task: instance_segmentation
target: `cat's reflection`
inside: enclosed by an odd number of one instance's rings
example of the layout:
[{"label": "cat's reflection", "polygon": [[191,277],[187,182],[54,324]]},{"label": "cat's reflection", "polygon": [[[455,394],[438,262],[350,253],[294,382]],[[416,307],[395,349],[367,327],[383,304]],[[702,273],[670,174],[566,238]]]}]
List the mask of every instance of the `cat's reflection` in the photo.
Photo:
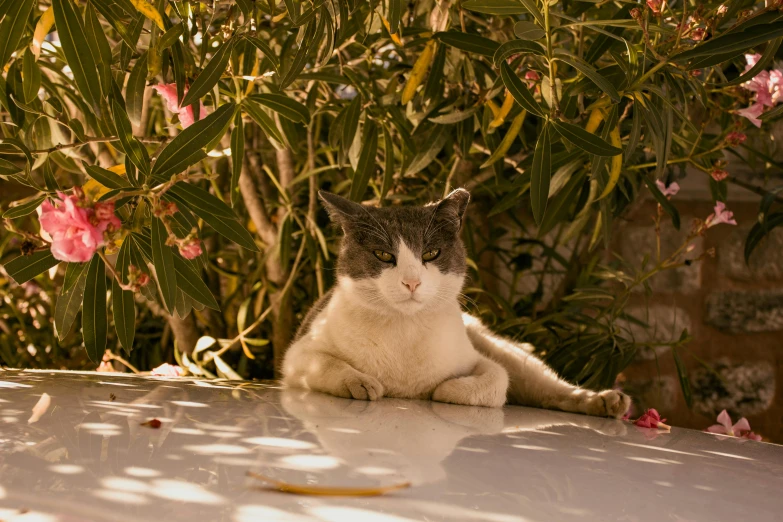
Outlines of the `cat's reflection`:
[{"label": "cat's reflection", "polygon": [[500,433],[505,425],[503,409],[463,406],[433,402],[386,398],[379,401],[359,401],[335,397],[315,392],[286,389],[281,398],[284,409],[302,422],[307,430],[316,435],[322,447],[331,455],[341,459],[353,467],[382,473],[386,470],[403,476],[415,484],[438,481],[446,476],[441,462],[451,454],[462,440],[472,435]]}]

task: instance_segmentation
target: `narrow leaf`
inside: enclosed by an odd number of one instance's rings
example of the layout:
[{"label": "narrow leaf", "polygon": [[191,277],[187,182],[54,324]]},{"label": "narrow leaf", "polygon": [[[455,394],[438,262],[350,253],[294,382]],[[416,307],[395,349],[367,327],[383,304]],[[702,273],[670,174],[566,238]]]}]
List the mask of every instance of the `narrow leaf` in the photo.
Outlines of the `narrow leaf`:
[{"label": "narrow leaf", "polygon": [[554,127],[561,136],[577,147],[589,153],[599,156],[608,157],[615,156],[622,153],[622,149],[613,146],[597,135],[589,132],[578,126],[567,122],[553,121]]},{"label": "narrow leaf", "polygon": [[30,214],[38,208],[47,196],[41,196],[25,203],[8,208],[2,215],[2,219],[16,219]]},{"label": "narrow leaf", "polygon": [[115,189],[130,188],[131,186],[127,178],[119,175],[107,169],[94,165],[87,165],[86,169],[89,176],[102,185],[110,189]]},{"label": "narrow leaf", "polygon": [[362,147],[356,170],[354,174],[351,186],[351,199],[354,201],[361,201],[367,188],[370,179],[375,171],[375,158],[377,153],[378,137],[377,125],[369,119],[364,126],[364,133]]},{"label": "narrow leaf", "polygon": [[87,354],[91,361],[96,364],[101,361],[104,352],[106,348],[108,324],[106,297],[106,288],[105,265],[100,256],[94,255],[87,270],[82,317],[82,331]]},{"label": "narrow leaf", "polygon": [[166,243],[168,237],[168,233],[160,218],[153,217],[151,225],[152,236],[151,240],[153,261],[165,307],[171,314],[174,311],[176,302],[177,281],[173,258],[173,251]]},{"label": "narrow leaf", "polygon": [[236,106],[232,103],[226,103],[204,118],[197,121],[177,135],[162,151],[155,162],[151,172],[152,177],[156,178],[160,181],[167,181],[171,175],[181,173],[189,167],[204,158],[205,154],[202,149],[220,135],[233,116]]},{"label": "narrow leaf", "polygon": [[493,56],[501,45],[493,40],[474,34],[455,31],[435,33],[434,38],[447,45],[454,47],[463,51],[485,56]]},{"label": "narrow leaf", "polygon": [[680,216],[678,211],[666,197],[660,192],[655,183],[651,181],[645,176],[642,179],[656,200],[671,218],[675,229],[680,230]]},{"label": "narrow leaf", "polygon": [[232,207],[236,206],[239,196],[238,182],[242,171],[244,154],[244,127],[241,113],[238,113],[235,118],[234,127],[231,134],[230,143],[232,167],[232,174],[230,186],[230,199]]},{"label": "narrow leaf", "polygon": [[202,276],[192,268],[192,266],[179,255],[173,255],[174,266],[177,276],[177,283],[179,288],[188,296],[214,310],[220,311],[220,307],[211,292],[209,288],[204,282]]},{"label": "narrow leaf", "polygon": [[86,278],[88,263],[79,264],[77,263],[72,263],[68,266],[74,265],[74,274],[72,283],[69,287],[64,286],[56,302],[54,318],[55,326],[59,340],[63,340],[70,331],[74,323],[77,314],[82,305],[85,290]]},{"label": "narrow leaf", "polygon": [[549,131],[549,126],[545,125],[537,142],[535,149],[531,172],[531,183],[530,192],[531,206],[535,221],[540,225],[546,210],[548,198],[551,175],[551,145]]},{"label": "narrow leaf", "polygon": [[[133,292],[128,290],[123,290],[116,279],[112,279],[112,309],[116,332],[119,342],[128,355],[131,351],[134,343],[136,314]],[[128,283],[129,266],[131,262],[130,250],[133,240],[127,237],[118,252],[115,269],[124,284]]]},{"label": "narrow leaf", "polygon": [[84,25],[81,18],[75,9],[75,5],[72,0],[51,0],[54,11],[55,23],[61,43],[61,48],[68,64],[71,69],[76,85],[89,104],[96,110],[100,107],[100,103],[102,98],[97,65],[94,60],[86,39]]},{"label": "narrow leaf", "polygon": [[501,77],[506,87],[520,106],[529,112],[540,117],[543,113],[540,106],[533,96],[529,89],[525,86],[521,79],[518,77],[507,63],[503,62],[501,65]]},{"label": "narrow leaf", "polygon": [[577,57],[556,51],[557,59],[570,65],[579,71],[587,77],[612,99],[615,103],[619,103],[621,98],[617,90],[611,82],[610,82],[593,67]]},{"label": "narrow leaf", "polygon": [[133,134],[130,121],[125,111],[116,100],[112,100],[112,113],[116,131],[121,147],[129,159],[145,176],[149,174],[150,170],[150,160],[148,152],[144,146]]},{"label": "narrow leaf", "polygon": [[265,93],[261,94],[253,95],[249,98],[286,118],[292,121],[299,123],[309,124],[310,120],[310,114],[307,107],[287,96],[282,94],[272,93]]},{"label": "narrow leaf", "polygon": [[25,283],[56,265],[60,262],[55,259],[49,250],[36,252],[28,256],[22,255],[5,264],[4,268],[7,273],[17,284],[21,284]]},{"label": "narrow leaf", "polygon": [[125,94],[126,106],[128,117],[133,124],[137,126],[140,124],[142,116],[144,93],[146,85],[147,72],[148,68],[147,63],[148,52],[144,52],[136,61],[130,73],[126,87]]},{"label": "narrow leaf", "polygon": [[233,45],[233,40],[228,40],[221,45],[203,69],[191,86],[180,103],[180,107],[186,107],[195,103],[215,86],[227,67]]}]

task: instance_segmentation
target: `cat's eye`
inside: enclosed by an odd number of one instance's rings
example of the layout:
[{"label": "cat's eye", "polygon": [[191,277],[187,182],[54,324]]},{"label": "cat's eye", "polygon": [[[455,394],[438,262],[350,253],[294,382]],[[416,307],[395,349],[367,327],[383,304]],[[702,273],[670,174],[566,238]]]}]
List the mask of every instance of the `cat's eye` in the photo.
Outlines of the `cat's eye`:
[{"label": "cat's eye", "polygon": [[393,255],[387,252],[380,250],[374,250],[374,254],[376,258],[383,262],[388,263],[394,262],[395,259]]},{"label": "cat's eye", "polygon": [[422,261],[427,262],[435,260],[440,254],[440,249],[434,249],[424,253],[422,256]]}]

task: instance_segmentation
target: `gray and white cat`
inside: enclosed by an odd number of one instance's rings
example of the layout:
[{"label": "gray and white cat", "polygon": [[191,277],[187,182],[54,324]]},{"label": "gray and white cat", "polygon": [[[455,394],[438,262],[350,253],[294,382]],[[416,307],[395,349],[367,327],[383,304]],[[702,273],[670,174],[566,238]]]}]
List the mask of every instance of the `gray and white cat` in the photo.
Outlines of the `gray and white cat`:
[{"label": "gray and white cat", "polygon": [[421,207],[368,207],[324,191],[319,194],[332,220],[345,231],[337,264],[337,284],[311,309],[283,361],[284,384],[293,387],[305,388],[347,398],[375,400],[385,397],[420,399],[474,406],[499,407],[507,403],[619,418],[630,408],[630,397],[614,389],[597,392],[578,388],[564,381],[531,353],[532,347],[494,335],[477,319],[462,312],[458,299],[466,274],[466,254],[459,234],[470,193],[458,188],[440,202]]}]

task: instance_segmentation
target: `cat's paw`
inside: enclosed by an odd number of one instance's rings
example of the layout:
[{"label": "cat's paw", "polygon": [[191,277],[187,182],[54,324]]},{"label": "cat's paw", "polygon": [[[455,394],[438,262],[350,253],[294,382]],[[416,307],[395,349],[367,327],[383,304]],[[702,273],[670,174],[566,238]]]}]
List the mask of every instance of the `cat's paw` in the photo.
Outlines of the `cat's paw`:
[{"label": "cat's paw", "polygon": [[355,372],[345,378],[343,383],[344,387],[347,392],[344,397],[362,400],[368,400],[372,401],[380,399],[383,395],[384,390],[382,384],[376,379],[368,375],[359,372]]},{"label": "cat's paw", "polygon": [[631,403],[631,398],[627,395],[616,390],[604,390],[593,395],[588,399],[587,410],[588,415],[617,418],[618,419],[623,417],[630,407]]},{"label": "cat's paw", "polygon": [[483,383],[474,376],[468,376],[447,380],[440,384],[434,391],[432,395],[433,401],[455,404],[496,408],[502,407],[506,401],[506,390],[505,386]]}]

